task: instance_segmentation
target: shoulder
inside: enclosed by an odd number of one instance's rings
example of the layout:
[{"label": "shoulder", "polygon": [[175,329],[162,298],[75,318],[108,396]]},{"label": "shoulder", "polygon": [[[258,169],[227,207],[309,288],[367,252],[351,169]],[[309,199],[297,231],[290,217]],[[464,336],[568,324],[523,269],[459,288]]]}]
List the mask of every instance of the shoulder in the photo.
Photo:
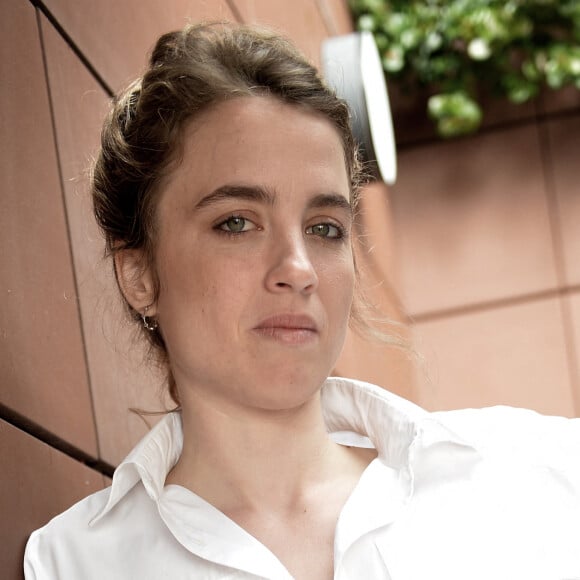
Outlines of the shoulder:
[{"label": "shoulder", "polygon": [[110,513],[93,525],[93,520],[106,506],[111,488],[104,489],[89,496],[54,518],[43,527],[33,532],[27,543],[24,562],[25,575],[27,579],[61,578],[89,578],[85,571],[87,566],[94,565],[96,570],[101,569],[113,546],[118,542],[120,537],[130,538],[137,527],[150,517],[150,511],[155,508],[154,502],[150,502],[142,485],[136,485]]},{"label": "shoulder", "polygon": [[479,465],[489,474],[502,480],[505,489],[507,480],[520,481],[521,485],[536,489],[545,498],[549,489],[561,498],[563,492],[573,498],[576,505],[580,503],[580,420],[553,416],[546,416],[527,409],[500,406],[480,409],[469,409],[432,413],[431,417],[470,444],[476,449],[483,462]]},{"label": "shoulder", "polygon": [[537,457],[548,456],[558,460],[577,456],[580,451],[580,419],[571,419],[563,417],[543,415],[532,410],[503,406],[497,406],[481,409],[466,409],[431,413],[431,417],[469,441],[483,451],[510,453],[516,452],[535,455]]},{"label": "shoulder", "polygon": [[[443,426],[454,439],[466,442],[469,447],[445,446],[446,438],[425,437],[428,442],[437,441],[418,449],[414,459],[414,482],[413,509],[408,510],[401,524],[402,538],[406,541],[413,539],[433,546],[432,557],[437,561],[441,556],[453,557],[446,548],[454,545],[454,553],[464,554],[466,565],[471,565],[470,560],[481,556],[481,545],[495,556],[488,561],[493,570],[486,577],[548,578],[540,570],[563,570],[552,577],[572,577],[570,570],[578,571],[578,539],[580,531],[580,420],[545,416],[530,410],[506,407],[494,407],[430,413],[421,427],[427,433],[432,427],[438,434]],[[512,565],[514,570],[525,569],[531,573],[508,574],[496,564],[503,561]],[[436,536],[444,541],[432,541]]]},{"label": "shoulder", "polygon": [[26,546],[24,565],[25,574],[26,578],[43,578],[56,577],[56,570],[53,571],[55,555],[67,546],[87,528],[92,517],[105,505],[111,489],[107,488],[91,495],[78,502],[64,512],[56,516],[44,526],[31,534]]}]

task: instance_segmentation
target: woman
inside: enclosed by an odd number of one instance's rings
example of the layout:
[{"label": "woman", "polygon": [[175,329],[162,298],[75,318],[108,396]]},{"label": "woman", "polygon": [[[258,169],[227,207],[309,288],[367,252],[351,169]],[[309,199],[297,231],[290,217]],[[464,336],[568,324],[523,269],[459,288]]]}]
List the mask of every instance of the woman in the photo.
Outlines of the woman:
[{"label": "woman", "polygon": [[93,183],[95,212],[113,258],[118,284],[129,308],[167,365],[169,390],[180,410],[167,415],[139,444],[115,472],[112,487],[82,501],[31,536],[25,558],[26,578],[413,578],[580,578],[580,428],[575,421],[541,418],[527,411],[499,410],[430,414],[370,384],[328,378],[342,347],[348,323],[362,323],[351,241],[359,172],[346,106],[325,87],[314,69],[283,39],[251,29],[223,26],[195,26],[160,38],[144,77],[119,96],[106,123]]}]

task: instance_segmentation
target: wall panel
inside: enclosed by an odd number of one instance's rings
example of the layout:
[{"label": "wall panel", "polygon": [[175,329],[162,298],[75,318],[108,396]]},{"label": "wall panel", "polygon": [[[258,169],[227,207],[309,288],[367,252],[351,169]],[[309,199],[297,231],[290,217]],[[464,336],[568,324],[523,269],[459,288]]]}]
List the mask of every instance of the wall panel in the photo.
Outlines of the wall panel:
[{"label": "wall panel", "polygon": [[576,407],[576,416],[580,418],[580,292],[575,292],[568,297],[568,304],[570,315],[570,324],[572,331],[570,336],[569,355],[573,360],[571,361],[572,381],[574,392],[574,396]]},{"label": "wall panel", "polygon": [[236,5],[245,23],[256,23],[268,26],[290,37],[314,64],[319,65],[320,61],[320,44],[329,34],[322,16],[314,0],[295,0],[291,3],[280,0],[235,0]]},{"label": "wall panel", "polygon": [[416,315],[556,288],[557,283],[547,202],[538,135],[534,125],[434,145],[405,150],[399,156],[399,178],[392,195],[399,276],[403,301],[411,314]]},{"label": "wall panel", "polygon": [[568,85],[557,91],[544,89],[540,97],[540,103],[542,111],[549,113],[557,113],[567,111],[576,111],[580,110],[580,90],[573,85]]},{"label": "wall panel", "polygon": [[103,476],[0,419],[0,463],[2,467],[2,484],[0,488],[0,513],[2,514],[0,530],[0,567],[2,578],[13,580],[22,577],[22,560],[26,541],[32,531],[44,525],[53,517],[87,495],[104,487]]},{"label": "wall panel", "polygon": [[580,186],[579,171],[580,149],[580,115],[574,117],[555,120],[548,123],[548,144],[550,148],[550,157],[557,204],[558,218],[563,249],[563,256],[566,284],[580,284]]},{"label": "wall panel", "polygon": [[117,464],[147,431],[146,423],[128,409],[133,407],[156,410],[164,408],[159,396],[162,379],[146,361],[146,348],[124,310],[112,271],[112,260],[104,258],[104,241],[93,218],[88,179],[90,164],[99,144],[100,129],[108,106],[108,99],[102,90],[49,22],[43,18],[42,25],[48,66],[50,90],[53,98],[57,139],[61,159],[66,205],[71,232],[72,246],[92,390],[101,457],[111,464]]},{"label": "wall panel", "polygon": [[136,76],[145,65],[147,55],[160,34],[183,27],[187,22],[195,22],[205,19],[234,19],[226,0],[172,0],[168,2],[161,2],[157,0],[100,0],[96,2],[85,2],[81,4],[75,0],[45,0],[45,5],[59,24],[67,33],[92,65],[115,91],[124,86]]},{"label": "wall panel", "polygon": [[393,228],[388,189],[384,184],[374,183],[362,189],[357,219],[357,235],[355,240],[356,262],[360,278],[359,283],[366,302],[359,304],[372,328],[383,334],[383,339],[349,329],[345,345],[334,372],[342,376],[353,377],[380,385],[402,396],[413,399],[416,395],[413,357],[409,348],[394,346],[393,342],[410,341],[410,333],[401,309],[397,292],[398,283],[393,265],[396,252],[393,236]]},{"label": "wall panel", "polygon": [[421,392],[421,403],[435,409],[490,406],[500,404],[529,407],[543,413],[575,416],[575,408],[566,353],[565,334],[559,297],[486,310],[417,324],[416,331],[418,337],[417,346],[424,354],[427,361]]},{"label": "wall panel", "polygon": [[353,20],[348,7],[347,0],[317,0],[317,4],[322,17],[325,23],[329,37],[330,36],[349,34],[353,31]]},{"label": "wall panel", "polygon": [[66,219],[63,205],[42,56],[35,11],[29,3],[20,1],[0,3],[0,76],[2,83],[0,94],[0,156],[2,167],[0,178],[3,206],[0,215],[0,246],[3,250],[0,265],[0,281],[3,299],[0,303],[0,334],[2,345],[0,352],[0,396],[2,403],[87,452],[97,454],[96,442],[71,261]]}]

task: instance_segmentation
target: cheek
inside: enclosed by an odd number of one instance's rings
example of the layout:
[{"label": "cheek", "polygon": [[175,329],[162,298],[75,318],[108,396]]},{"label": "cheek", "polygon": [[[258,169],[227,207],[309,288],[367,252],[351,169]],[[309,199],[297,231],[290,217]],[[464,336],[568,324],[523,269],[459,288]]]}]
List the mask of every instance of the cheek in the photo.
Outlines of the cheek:
[{"label": "cheek", "polygon": [[161,319],[165,318],[165,324],[178,322],[181,315],[191,316],[192,306],[199,308],[208,296],[213,293],[212,288],[213,281],[206,271],[206,265],[196,254],[185,248],[180,248],[177,243],[171,247],[170,241],[160,248],[156,256],[157,272],[159,283],[159,290],[158,303]]},{"label": "cheek", "polygon": [[354,286],[355,274],[355,265],[353,255],[350,249],[344,249],[346,250],[334,259],[325,261],[321,264],[321,268],[325,271],[325,274],[330,281],[337,283],[343,284],[348,288]]},{"label": "cheek", "polygon": [[172,259],[168,257],[160,271],[160,292],[159,301],[160,307],[166,311],[172,310],[172,316],[176,321],[195,318],[202,324],[217,326],[227,324],[238,311],[244,307],[243,299],[256,293],[255,267],[248,263],[248,258],[238,259],[221,257],[213,252],[207,252],[202,259]]},{"label": "cheek", "polygon": [[353,303],[356,283],[357,273],[353,257],[351,252],[350,257],[345,261],[342,275],[340,280],[336,283],[343,288],[343,297],[346,313],[347,311],[347,317],[350,317],[352,307]]},{"label": "cheek", "polygon": [[331,266],[328,261],[321,263],[318,271],[320,280],[325,289],[326,294],[338,308],[343,308],[348,315],[354,294],[356,273],[352,255],[346,253],[340,260],[333,261]]}]

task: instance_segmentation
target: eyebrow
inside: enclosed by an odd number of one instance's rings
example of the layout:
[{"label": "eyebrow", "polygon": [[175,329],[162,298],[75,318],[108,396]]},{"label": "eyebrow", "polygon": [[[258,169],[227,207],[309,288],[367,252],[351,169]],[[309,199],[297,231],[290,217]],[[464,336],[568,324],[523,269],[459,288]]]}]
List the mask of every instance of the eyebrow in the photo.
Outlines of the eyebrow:
[{"label": "eyebrow", "polygon": [[239,199],[263,203],[269,205],[273,205],[275,198],[273,193],[259,186],[229,185],[225,185],[216,189],[200,200],[196,205],[196,209],[207,207],[225,200],[234,199]]},{"label": "eyebrow", "polygon": [[[238,199],[266,204],[272,206],[275,204],[276,198],[275,193],[267,189],[260,186],[232,185],[224,185],[216,189],[204,197],[196,204],[195,208],[199,209],[211,206],[225,200]],[[333,193],[315,195],[308,203],[308,207],[316,209],[331,208],[336,208],[344,211],[351,215],[353,214],[353,208],[351,203],[342,195]]]},{"label": "eyebrow", "polygon": [[343,195],[331,193],[333,194],[320,194],[316,196],[309,202],[308,207],[318,209],[329,208],[335,208],[343,210],[349,214],[353,214],[353,208],[351,203]]}]

